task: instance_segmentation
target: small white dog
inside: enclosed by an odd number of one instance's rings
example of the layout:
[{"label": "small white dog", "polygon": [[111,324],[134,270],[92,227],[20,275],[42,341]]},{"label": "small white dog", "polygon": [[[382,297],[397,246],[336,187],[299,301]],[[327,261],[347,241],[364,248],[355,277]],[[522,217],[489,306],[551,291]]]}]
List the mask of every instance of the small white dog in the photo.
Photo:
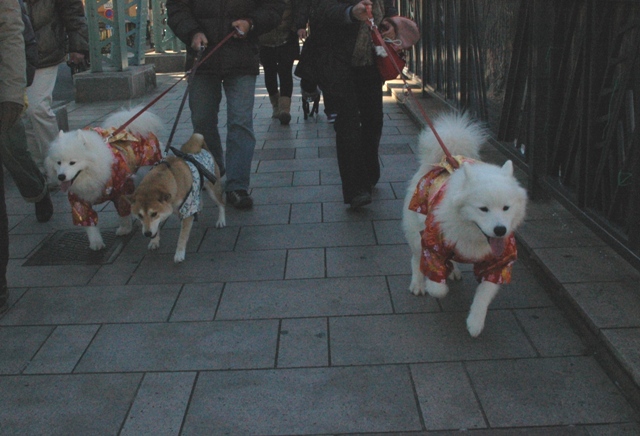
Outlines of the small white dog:
[{"label": "small white dog", "polygon": [[410,291],[416,295],[428,294],[437,298],[445,297],[449,289],[445,279],[460,279],[462,274],[454,262],[473,263],[475,275],[479,282],[467,321],[467,328],[472,337],[477,337],[483,330],[488,307],[496,295],[502,283],[509,283],[511,276],[511,266],[518,256],[513,231],[524,221],[527,199],[527,195],[513,175],[513,164],[509,160],[501,167],[477,161],[480,148],[487,138],[485,130],[464,115],[444,115],[433,124],[450,153],[461,163],[459,169],[453,169],[444,158],[445,154],[430,129],[421,133],[419,140],[421,166],[409,184],[404,204],[402,226],[412,253],[412,276]]},{"label": "small white dog", "polygon": [[86,228],[91,250],[99,250],[105,247],[101,233],[98,227],[98,216],[92,206],[109,201],[113,202],[120,217],[120,225],[116,231],[116,235],[124,235],[132,232],[131,206],[124,196],[134,192],[133,176],[140,167],[154,164],[162,159],[162,149],[157,138],[162,128],[162,122],[157,116],[145,111],[123,131],[112,137],[116,129],[132,118],[139,111],[135,109],[116,113],[106,119],[101,128],[84,129],[65,133],[61,131],[57,139],[51,144],[45,163],[50,181],[57,180],[63,192],[67,192],[72,209],[73,223]]}]

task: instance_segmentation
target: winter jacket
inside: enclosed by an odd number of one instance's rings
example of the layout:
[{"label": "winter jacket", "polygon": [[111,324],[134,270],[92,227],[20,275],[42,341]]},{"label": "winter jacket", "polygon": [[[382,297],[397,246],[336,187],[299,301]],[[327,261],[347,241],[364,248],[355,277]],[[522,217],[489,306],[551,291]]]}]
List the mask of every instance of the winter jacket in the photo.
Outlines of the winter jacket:
[{"label": "winter jacket", "polygon": [[296,33],[296,29],[293,24],[292,0],[285,0],[286,6],[280,23],[276,28],[265,34],[264,34],[259,37],[259,43],[261,46],[274,47],[279,47],[293,40],[298,41],[298,38]]},{"label": "winter jacket", "polygon": [[38,52],[39,58],[37,68],[44,68],[60,64],[69,52],[76,52],[88,55],[89,51],[87,24],[82,0],[25,0],[38,45]]},{"label": "winter jacket", "polygon": [[26,67],[24,48],[24,42],[22,34],[24,27],[23,23],[20,17],[20,7],[16,1],[0,1],[0,102],[10,102],[20,104],[24,104],[24,94],[26,83],[25,73]]},{"label": "winter jacket", "polygon": [[31,85],[33,81],[37,67],[38,59],[38,48],[34,30],[33,28],[25,6],[23,1],[19,0],[22,13],[22,18],[24,26],[23,36],[25,41],[26,69],[27,86]]},{"label": "winter jacket", "polygon": [[208,41],[209,50],[213,48],[233,30],[231,23],[239,19],[249,19],[253,27],[244,38],[231,38],[206,60],[197,70],[197,74],[214,74],[221,77],[259,74],[259,54],[258,37],[276,27],[281,21],[285,6],[285,0],[168,0],[166,4],[168,17],[168,25],[177,37],[187,45],[187,53],[191,60],[187,59],[187,67],[191,64],[195,53],[190,47],[193,36],[199,32],[205,33]]},{"label": "winter jacket", "polygon": [[[350,10],[360,0],[305,0],[310,30],[310,34],[305,42],[295,74],[303,79],[318,83],[324,82],[328,76],[335,76],[337,71],[345,71],[338,64],[351,66],[374,65],[374,50],[370,35],[370,31],[366,22],[354,21],[350,18]],[[393,0],[373,0],[374,4],[373,10],[376,24],[380,24],[382,18],[397,15],[397,11],[393,4]],[[303,15],[297,15],[296,24],[301,25]],[[332,80],[342,80],[343,78],[332,77]]]}]

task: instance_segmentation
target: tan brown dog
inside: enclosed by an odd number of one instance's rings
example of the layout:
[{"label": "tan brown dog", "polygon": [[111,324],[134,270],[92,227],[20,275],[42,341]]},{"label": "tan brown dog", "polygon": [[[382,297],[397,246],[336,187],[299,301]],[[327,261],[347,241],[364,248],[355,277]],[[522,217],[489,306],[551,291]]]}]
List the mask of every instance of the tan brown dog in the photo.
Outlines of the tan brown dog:
[{"label": "tan brown dog", "polygon": [[[220,170],[206,146],[203,136],[199,134],[193,134],[187,143],[182,146],[181,151],[187,154],[185,158],[170,156],[159,163],[145,176],[133,194],[127,197],[131,204],[132,215],[141,221],[143,235],[151,238],[148,248],[152,251],[160,246],[160,226],[174,212],[181,218],[181,229],[173,262],[178,263],[184,261],[186,248],[195,214],[202,209],[200,193],[203,188],[218,205],[219,215],[215,226],[220,229],[226,225],[223,191],[223,184],[220,180]],[[194,159],[201,163],[209,172],[214,174],[216,178],[215,182],[208,180],[190,160]]]}]

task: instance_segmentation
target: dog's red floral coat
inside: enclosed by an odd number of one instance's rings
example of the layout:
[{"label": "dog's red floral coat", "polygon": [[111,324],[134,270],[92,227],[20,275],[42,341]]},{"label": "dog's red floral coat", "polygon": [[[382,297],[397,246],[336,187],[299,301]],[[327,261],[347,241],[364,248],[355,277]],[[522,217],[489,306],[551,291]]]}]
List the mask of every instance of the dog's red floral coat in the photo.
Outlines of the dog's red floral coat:
[{"label": "dog's red floral coat", "polygon": [[[515,238],[513,233],[506,238],[504,252],[499,256],[489,255],[481,259],[466,259],[457,252],[454,245],[447,243],[435,218],[433,212],[444,196],[447,186],[446,181],[453,170],[447,163],[441,163],[422,177],[417,185],[409,205],[410,210],[426,215],[425,226],[421,239],[422,247],[422,254],[420,264],[421,272],[430,280],[444,284],[454,268],[452,262],[469,263],[474,265],[474,274],[479,282],[488,281],[497,284],[510,283],[512,266],[517,258],[517,250]],[[472,160],[455,156],[458,161],[474,162]]]},{"label": "dog's red floral coat", "polygon": [[113,202],[119,216],[125,217],[131,214],[131,206],[124,196],[133,193],[135,188],[132,177],[141,166],[153,165],[162,159],[162,151],[157,137],[152,134],[145,136],[137,135],[127,132],[122,132],[114,137],[109,137],[116,129],[91,128],[108,140],[108,144],[114,157],[114,161],[112,165],[111,178],[103,190],[101,197],[93,203],[87,201],[70,192],[68,196],[72,209],[73,224],[79,226],[94,226],[98,224],[98,214],[92,209],[92,204],[99,204],[109,201]]}]

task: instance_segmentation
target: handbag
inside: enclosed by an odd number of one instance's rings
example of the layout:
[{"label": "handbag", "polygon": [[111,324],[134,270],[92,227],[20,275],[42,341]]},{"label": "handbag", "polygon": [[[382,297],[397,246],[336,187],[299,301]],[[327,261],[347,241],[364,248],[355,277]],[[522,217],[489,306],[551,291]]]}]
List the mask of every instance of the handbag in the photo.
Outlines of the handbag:
[{"label": "handbag", "polygon": [[391,80],[396,78],[402,71],[406,64],[404,57],[404,51],[416,44],[420,37],[419,31],[415,22],[405,17],[396,16],[385,18],[382,22],[380,26],[382,30],[382,35],[377,26],[373,25],[372,20],[367,21],[370,27],[372,40],[375,47],[376,55],[375,62],[383,80]]},{"label": "handbag", "polygon": [[384,40],[377,29],[372,29],[372,40],[376,50],[375,62],[378,69],[383,80],[393,80],[401,73],[406,64],[406,62],[395,49],[393,46]]}]

